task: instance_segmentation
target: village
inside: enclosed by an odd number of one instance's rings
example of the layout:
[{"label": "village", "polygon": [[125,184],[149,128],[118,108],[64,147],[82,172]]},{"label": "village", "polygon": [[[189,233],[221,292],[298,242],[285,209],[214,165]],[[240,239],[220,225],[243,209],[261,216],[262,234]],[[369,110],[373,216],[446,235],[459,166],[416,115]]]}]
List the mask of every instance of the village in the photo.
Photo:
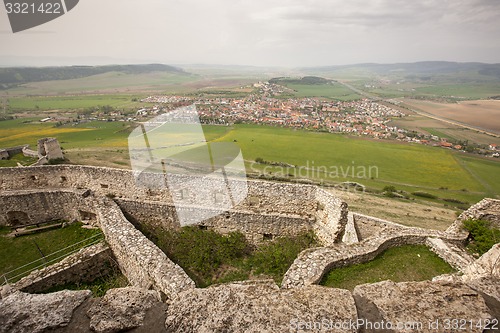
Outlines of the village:
[{"label": "village", "polygon": [[[407,116],[402,112],[384,104],[366,99],[351,101],[336,101],[323,98],[283,98],[282,94],[290,92],[288,88],[267,82],[260,82],[253,85],[258,91],[244,98],[230,98],[226,97],[210,98],[192,98],[184,96],[151,96],[142,100],[142,102],[155,104],[153,107],[140,109],[137,116],[146,117],[166,111],[181,105],[196,104],[201,123],[213,125],[254,124],[260,124],[299,129],[335,133],[343,133],[356,136],[362,136],[377,139],[395,140],[428,145],[463,151],[474,152],[476,147],[468,147],[464,144],[448,142],[446,138],[418,133],[391,125],[391,119]],[[480,151],[495,157],[499,157],[496,145],[492,144]]]}]

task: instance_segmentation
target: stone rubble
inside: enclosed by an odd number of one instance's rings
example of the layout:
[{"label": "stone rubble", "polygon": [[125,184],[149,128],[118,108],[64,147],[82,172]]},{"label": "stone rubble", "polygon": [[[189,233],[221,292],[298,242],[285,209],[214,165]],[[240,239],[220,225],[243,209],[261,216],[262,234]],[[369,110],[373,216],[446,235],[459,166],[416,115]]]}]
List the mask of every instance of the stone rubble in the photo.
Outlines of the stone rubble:
[{"label": "stone rubble", "polygon": [[104,297],[92,304],[87,313],[90,318],[90,328],[97,333],[112,333],[130,329],[137,327],[142,326],[147,311],[155,304],[160,302],[160,298],[158,292],[151,290],[146,290],[134,287],[127,287],[108,290]]},{"label": "stone rubble", "polygon": [[20,333],[37,333],[46,332],[47,330],[65,326],[70,322],[74,310],[86,300],[91,294],[90,290],[76,291],[63,290],[58,292],[47,294],[29,294],[17,291],[0,300],[0,333],[9,333],[13,332]]}]

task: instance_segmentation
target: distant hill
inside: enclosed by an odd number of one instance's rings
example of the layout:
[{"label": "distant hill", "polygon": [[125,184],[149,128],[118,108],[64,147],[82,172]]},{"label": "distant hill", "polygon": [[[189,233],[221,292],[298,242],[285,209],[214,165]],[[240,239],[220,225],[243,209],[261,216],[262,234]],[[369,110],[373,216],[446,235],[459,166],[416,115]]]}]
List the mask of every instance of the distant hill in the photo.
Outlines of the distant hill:
[{"label": "distant hill", "polygon": [[446,77],[458,77],[473,80],[500,80],[500,64],[489,64],[474,62],[463,63],[440,61],[426,61],[424,62],[406,63],[384,64],[369,63],[361,64],[337,66],[329,66],[302,68],[300,70],[305,73],[324,76],[329,75],[334,75],[337,73],[351,73],[394,76],[404,77],[409,79],[414,78],[427,79],[431,77],[441,76]]},{"label": "distant hill", "polygon": [[95,66],[80,66],[58,67],[22,67],[0,68],[0,89],[7,89],[24,83],[57,80],[76,79],[109,72],[120,72],[128,74],[140,74],[154,72],[167,72],[175,74],[188,74],[181,69],[171,66],[160,64],[148,64],[146,65],[117,65]]}]

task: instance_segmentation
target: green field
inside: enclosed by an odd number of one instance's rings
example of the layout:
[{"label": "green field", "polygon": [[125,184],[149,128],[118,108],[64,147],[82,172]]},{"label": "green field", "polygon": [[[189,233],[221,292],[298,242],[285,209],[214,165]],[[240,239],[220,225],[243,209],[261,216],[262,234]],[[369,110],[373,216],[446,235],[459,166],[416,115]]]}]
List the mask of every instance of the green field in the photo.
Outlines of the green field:
[{"label": "green field", "polygon": [[367,92],[381,97],[388,98],[406,97],[413,98],[419,97],[432,99],[443,98],[454,100],[461,100],[486,99],[490,97],[500,95],[500,84],[491,82],[487,83],[442,84],[438,83],[432,84],[428,84],[409,82],[405,82],[398,84],[393,82],[384,84],[374,83],[368,80],[367,84],[374,84],[375,88],[366,88],[362,82],[356,82],[356,87]]},{"label": "green field", "polygon": [[[254,125],[240,125],[218,140],[229,141],[236,141],[241,148],[245,159],[249,162],[247,171],[258,172],[266,168],[271,172],[277,173],[281,171],[292,174],[298,178],[306,178],[336,182],[355,181],[371,187],[380,189],[389,184],[395,185],[397,189],[412,192],[422,190],[443,197],[456,197],[466,201],[475,201],[486,195],[498,195],[498,191],[492,192],[490,188],[484,186],[483,182],[495,190],[500,184],[500,178],[492,176],[500,172],[500,162],[474,158],[474,166],[482,171],[473,175],[455,159],[456,152],[435,147],[358,139],[336,134],[310,132]],[[303,167],[301,168],[284,168],[252,163],[258,156],[267,161],[282,162]]]},{"label": "green field", "polygon": [[[26,268],[9,274],[8,278],[14,278],[15,275],[20,274],[28,269],[32,269],[38,266],[43,266],[44,261],[39,259],[42,259],[40,250],[49,261],[54,259],[54,262],[61,260],[59,257],[69,254],[70,251],[75,250],[85,244],[89,244],[99,238],[101,234],[100,230],[85,229],[81,228],[81,223],[75,223],[66,227],[43,232],[36,234],[18,237],[9,236],[10,229],[6,227],[0,228],[0,276],[6,273],[27,264]],[[67,248],[76,243],[84,240],[88,240],[78,246]],[[12,280],[11,282],[19,279],[19,277]],[[91,239],[87,238],[94,237]]]},{"label": "green field", "polygon": [[439,96],[452,97],[463,99],[484,99],[488,98],[492,96],[496,96],[500,95],[500,83],[475,84],[469,83],[471,84],[449,84],[435,85],[424,87],[415,88],[418,95],[426,95],[431,97],[435,96]]},{"label": "green field", "polygon": [[438,275],[451,273],[455,272],[452,267],[423,245],[407,245],[389,249],[384,252],[375,259],[366,263],[359,264],[341,268],[334,269],[324,276],[321,284],[330,287],[353,290],[355,286],[367,283],[374,283],[386,280],[390,280],[396,282],[429,280]]},{"label": "green field", "polygon": [[[451,150],[415,144],[406,144],[353,138],[338,134],[323,133],[255,125],[236,125],[232,127],[218,126],[203,126],[207,140],[234,142],[241,148],[245,160],[248,173],[257,174],[265,173],[279,178],[298,179],[311,179],[316,181],[335,184],[346,181],[355,181],[375,190],[381,190],[388,185],[393,185],[400,191],[412,192],[421,191],[443,198],[453,198],[469,203],[476,202],[487,196],[499,197],[500,189],[500,161],[468,155]],[[132,123],[122,122],[103,122],[97,121],[71,126],[53,127],[53,124],[35,122],[23,123],[27,120],[16,119],[0,122],[0,147],[9,147],[28,143],[33,146],[40,137],[57,137],[71,162],[105,166],[128,167],[128,135],[136,125]],[[275,166],[254,162],[258,157],[270,162],[286,163],[296,167]]]},{"label": "green field", "polygon": [[289,88],[295,91],[295,96],[300,98],[305,97],[322,97],[326,98],[339,100],[344,101],[356,100],[361,99],[361,96],[355,93],[351,90],[344,86],[338,83],[331,83],[327,84],[284,84]]},{"label": "green field", "polygon": [[[8,105],[11,111],[47,110],[70,110],[101,106],[110,106],[119,109],[139,108],[146,104],[140,102],[140,99],[147,96],[141,95],[108,95],[86,95],[60,96],[30,97],[30,96],[11,98],[8,99]],[[137,101],[132,101],[132,99],[137,99]]]},{"label": "green field", "polygon": [[154,72],[138,74],[128,74],[120,72],[110,72],[76,79],[45,81],[28,83],[8,90],[9,94],[20,95],[25,95],[29,94],[34,95],[39,95],[73,93],[84,93],[105,91],[108,93],[118,91],[122,92],[151,91],[184,91],[183,84],[198,80],[199,76],[193,75],[163,72]]}]

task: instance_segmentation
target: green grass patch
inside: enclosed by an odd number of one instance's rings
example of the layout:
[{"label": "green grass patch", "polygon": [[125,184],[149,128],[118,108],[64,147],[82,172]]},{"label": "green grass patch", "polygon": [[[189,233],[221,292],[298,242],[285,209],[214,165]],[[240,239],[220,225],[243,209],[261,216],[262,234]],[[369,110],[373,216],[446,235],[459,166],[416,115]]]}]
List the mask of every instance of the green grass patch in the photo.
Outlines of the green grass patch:
[{"label": "green grass patch", "polygon": [[43,291],[43,293],[50,293],[59,291],[64,290],[90,290],[93,297],[103,297],[108,290],[116,288],[121,288],[125,287],[129,285],[127,278],[118,270],[120,269],[114,268],[110,273],[102,275],[102,276],[91,282],[73,283],[69,283],[61,285],[55,286]]},{"label": "green grass patch", "polygon": [[264,243],[256,248],[250,245],[241,232],[233,232],[226,235],[222,235],[210,230],[202,230],[196,226],[183,227],[180,231],[146,229],[142,231],[166,253],[168,257],[181,266],[196,283],[198,287],[205,287],[213,284],[241,280],[246,280],[253,277],[273,278],[277,283],[281,283],[283,276],[294,260],[301,251],[317,244],[315,237],[310,233],[299,235],[295,237],[278,238]]},{"label": "green grass patch", "polygon": [[[82,223],[74,223],[65,227],[42,232],[35,234],[18,237],[9,236],[10,228],[6,227],[2,227],[0,233],[0,276],[6,273],[27,264],[25,268],[8,275],[9,282],[14,282],[24,275],[10,280],[15,275],[39,266],[43,267],[44,261],[40,251],[50,260],[56,258],[69,254],[71,251],[76,249],[76,247],[66,248],[74,244],[94,236],[91,240],[79,244],[80,247],[102,237],[100,230],[85,229],[81,227]],[[56,262],[63,258],[59,258]]]},{"label": "green grass patch", "polygon": [[455,272],[452,267],[423,245],[407,245],[389,249],[385,251],[373,260],[365,263],[334,269],[325,275],[320,284],[325,286],[353,290],[355,286],[367,283],[374,283],[386,280],[391,280],[395,282],[428,280],[435,276]]},{"label": "green grass patch", "polygon": [[355,93],[348,88],[338,83],[329,83],[327,84],[284,84],[289,88],[295,91],[295,96],[300,98],[305,97],[321,97],[345,101],[356,100],[361,99],[361,96]]},{"label": "green grass patch", "polygon": [[[295,168],[279,168],[268,166],[267,171],[275,173],[282,171],[286,174],[291,173],[297,178],[322,179],[338,182],[354,181],[381,189],[388,185],[394,185],[400,188],[404,186],[409,187],[409,192],[427,188],[438,190],[441,186],[450,189],[450,191],[466,188],[472,192],[484,192],[485,188],[454,159],[454,152],[434,147],[367,140],[351,138],[338,134],[322,133],[255,125],[236,125],[233,130],[218,140],[231,142],[235,140],[240,147],[246,160],[254,160],[259,157],[265,160],[285,163],[298,166]],[[259,173],[266,167],[253,162],[246,171]],[[500,162],[496,165],[489,165],[491,172],[500,171]]]},{"label": "green grass patch", "polygon": [[500,242],[500,229],[493,227],[491,222],[483,220],[471,219],[463,221],[463,225],[466,230],[470,232],[467,248],[469,251],[479,257],[491,249],[493,245]]},{"label": "green grass patch", "polygon": [[64,96],[39,96],[33,97],[29,96],[13,98],[10,98],[8,104],[10,109],[18,111],[39,110],[66,110],[81,109],[100,106],[110,106],[119,109],[137,108],[146,104],[139,101],[145,96],[129,95],[118,95],[106,94],[104,95],[86,95]]},{"label": "green grass patch", "polygon": [[17,154],[16,154],[7,160],[0,160],[0,167],[17,167],[18,163],[24,166],[28,166],[36,162],[38,160],[35,158],[27,157],[25,156],[21,153]]}]

